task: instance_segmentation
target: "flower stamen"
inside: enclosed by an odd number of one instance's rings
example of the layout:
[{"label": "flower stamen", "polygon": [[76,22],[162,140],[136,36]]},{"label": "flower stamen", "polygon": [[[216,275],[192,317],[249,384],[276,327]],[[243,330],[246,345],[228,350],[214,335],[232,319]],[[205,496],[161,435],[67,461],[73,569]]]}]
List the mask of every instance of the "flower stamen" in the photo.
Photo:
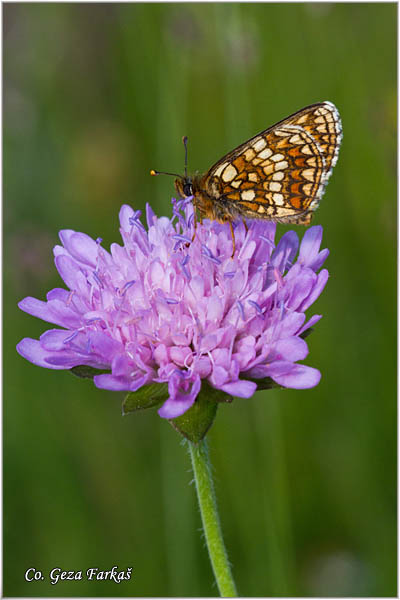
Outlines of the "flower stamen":
[{"label": "flower stamen", "polygon": [[244,322],[245,319],[245,317],[244,308],[242,302],[239,300],[237,300],[237,306],[240,314]]},{"label": "flower stamen", "polygon": [[263,314],[262,308],[260,306],[257,302],[250,300],[247,301],[247,302],[256,309],[257,313],[262,316]]}]

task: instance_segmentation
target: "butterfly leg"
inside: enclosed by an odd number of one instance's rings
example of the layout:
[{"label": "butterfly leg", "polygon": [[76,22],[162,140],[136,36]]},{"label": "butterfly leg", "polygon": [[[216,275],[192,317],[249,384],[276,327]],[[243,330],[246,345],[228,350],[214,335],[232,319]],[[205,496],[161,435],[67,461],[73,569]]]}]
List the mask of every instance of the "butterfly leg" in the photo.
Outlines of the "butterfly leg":
[{"label": "butterfly leg", "polygon": [[243,224],[243,226],[244,224],[246,235],[248,231],[248,227],[246,222],[245,219],[242,219]]},{"label": "butterfly leg", "polygon": [[197,224],[198,220],[199,220],[200,224],[202,224],[202,215],[199,216],[199,219],[198,218],[197,220],[196,211],[194,214],[194,232],[192,238],[192,242],[194,241],[196,234]]},{"label": "butterfly leg", "polygon": [[195,239],[197,226],[197,222],[196,213],[194,213],[194,232],[192,238],[191,242],[192,240],[192,243]]},{"label": "butterfly leg", "polygon": [[229,221],[230,228],[232,237],[232,242],[233,246],[231,258],[233,258],[235,253],[235,238],[234,233],[233,226],[231,221]]}]

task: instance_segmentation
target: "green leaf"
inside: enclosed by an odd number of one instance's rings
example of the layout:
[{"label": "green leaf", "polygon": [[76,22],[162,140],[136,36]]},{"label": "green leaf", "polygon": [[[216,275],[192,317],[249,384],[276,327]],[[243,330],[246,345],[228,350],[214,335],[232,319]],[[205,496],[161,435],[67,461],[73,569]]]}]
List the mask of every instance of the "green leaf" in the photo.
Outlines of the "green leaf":
[{"label": "green leaf", "polygon": [[138,391],[128,393],[123,402],[122,407],[122,411],[123,415],[139,410],[153,407],[165,401],[169,396],[168,387],[168,383],[153,383],[155,384],[146,385],[137,390]]},{"label": "green leaf", "polygon": [[215,418],[219,402],[232,402],[232,397],[225,393],[215,389],[210,386],[203,381],[200,392],[191,408],[181,416],[174,419],[169,420],[171,424],[176,430],[193,443],[197,443],[202,440],[211,426]]},{"label": "green leaf", "polygon": [[74,367],[69,370],[72,374],[80,378],[94,379],[93,376],[108,373],[110,373],[110,370],[97,369],[90,366],[84,365],[80,365]]}]

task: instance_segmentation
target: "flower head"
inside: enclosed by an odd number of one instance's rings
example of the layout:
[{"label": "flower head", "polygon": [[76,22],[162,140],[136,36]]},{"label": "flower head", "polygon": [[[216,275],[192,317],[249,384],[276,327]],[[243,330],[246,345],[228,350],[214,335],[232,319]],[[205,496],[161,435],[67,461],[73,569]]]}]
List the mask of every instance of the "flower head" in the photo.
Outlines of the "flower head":
[{"label": "flower head", "polygon": [[211,386],[232,396],[251,397],[257,388],[256,379],[270,378],[280,386],[292,388],[309,388],[319,384],[319,370],[297,363],[308,355],[308,348],[302,334],[322,317],[315,315],[306,323],[305,312],[318,297],[326,284],[328,273],[326,268],[318,272],[329,252],[320,248],[323,227],[313,226],[306,231],[300,245],[297,234],[289,230],[275,246],[275,223],[253,220],[247,230],[241,222],[235,228],[236,251],[232,259],[232,239],[229,225],[206,220],[195,228],[193,208],[188,201],[173,201],[173,218],[159,217],[147,206],[147,230],[140,220],[140,212],[126,205],[119,211],[123,245],[112,244],[109,252],[102,247],[100,238],[95,241],[85,234],[69,230],[59,232],[62,245],[54,248],[55,264],[68,289],[56,288],[47,293],[47,302],[28,297],[19,303],[20,309],[64,329],[49,329],[37,340],[25,338],[17,346],[18,352],[34,364],[52,369],[71,369],[79,364],[110,371],[93,377],[95,385],[103,389],[133,391],[153,382],[168,383],[169,396],[159,410],[160,416],[170,419],[180,416],[194,404],[204,379]]}]

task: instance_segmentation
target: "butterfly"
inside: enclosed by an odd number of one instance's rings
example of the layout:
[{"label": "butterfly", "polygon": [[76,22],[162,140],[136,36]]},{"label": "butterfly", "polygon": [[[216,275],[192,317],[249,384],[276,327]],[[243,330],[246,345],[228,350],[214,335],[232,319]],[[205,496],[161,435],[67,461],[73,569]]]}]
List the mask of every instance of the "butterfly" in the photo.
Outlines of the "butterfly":
[{"label": "butterfly", "polygon": [[[165,173],[176,177],[175,187],[181,198],[193,197],[193,203],[202,218],[208,218],[222,223],[229,222],[234,246],[234,236],[232,222],[239,219],[262,219],[283,223],[309,225],[319,204],[329,178],[336,163],[342,138],[342,128],[339,112],[331,102],[327,101],[307,106],[246,141],[220,159],[203,175],[187,176],[187,138],[183,138],[185,146],[185,176],[169,173]],[[163,174],[152,170],[151,175]]]}]

